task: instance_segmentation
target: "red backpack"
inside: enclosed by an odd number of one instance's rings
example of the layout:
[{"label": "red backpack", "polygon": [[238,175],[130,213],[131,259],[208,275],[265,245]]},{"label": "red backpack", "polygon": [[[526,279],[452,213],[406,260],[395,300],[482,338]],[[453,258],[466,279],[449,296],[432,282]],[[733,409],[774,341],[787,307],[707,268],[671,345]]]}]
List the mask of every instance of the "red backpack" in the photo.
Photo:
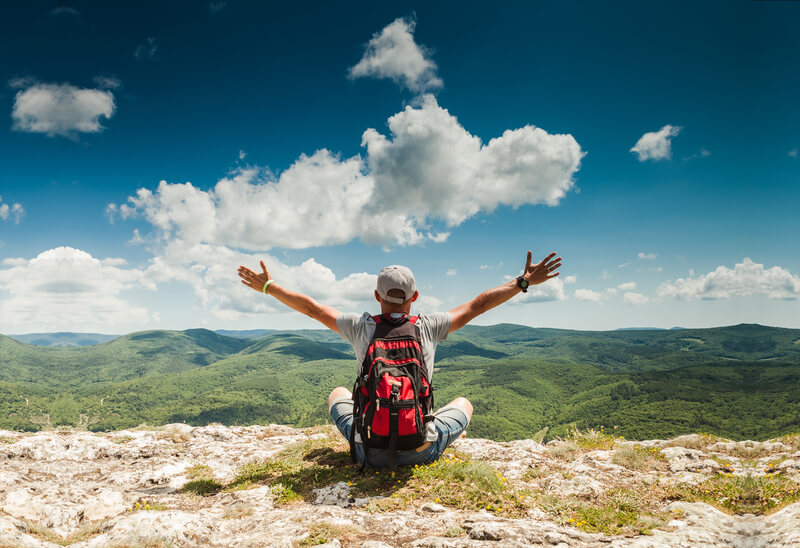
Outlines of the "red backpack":
[{"label": "red backpack", "polygon": [[351,456],[355,462],[354,432],[359,432],[366,454],[368,448],[388,449],[390,464],[394,468],[394,451],[413,449],[425,444],[426,425],[432,418],[433,396],[420,343],[419,327],[415,326],[418,316],[404,316],[395,319],[388,315],[372,316],[376,324],[375,332],[368,348],[353,390],[354,410],[354,423],[350,438]]}]

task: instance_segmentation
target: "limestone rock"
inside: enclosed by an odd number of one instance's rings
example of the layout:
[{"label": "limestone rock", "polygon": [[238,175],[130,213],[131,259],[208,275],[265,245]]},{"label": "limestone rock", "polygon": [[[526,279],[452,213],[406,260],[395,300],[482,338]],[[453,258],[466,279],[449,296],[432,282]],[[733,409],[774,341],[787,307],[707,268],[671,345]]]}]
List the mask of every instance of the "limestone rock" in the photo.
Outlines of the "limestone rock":
[{"label": "limestone rock", "polygon": [[[64,545],[85,548],[120,546],[294,547],[309,539],[330,546],[350,548],[456,548],[546,546],[569,547],[614,547],[731,546],[747,548],[800,546],[800,502],[764,516],[731,515],[700,502],[658,502],[666,518],[654,525],[651,535],[617,536],[585,532],[543,503],[527,504],[524,517],[510,518],[493,512],[457,509],[423,497],[396,510],[376,509],[394,499],[377,496],[353,497],[353,487],[347,481],[334,481],[316,490],[307,501],[281,502],[281,489],[257,483],[243,490],[214,490],[205,497],[183,493],[181,488],[200,477],[225,485],[233,480],[243,464],[268,460],[295,443],[311,444],[327,434],[318,428],[302,430],[277,425],[240,427],[171,425],[152,430],[133,430],[96,434],[85,432],[44,432],[33,434],[0,432],[6,441],[0,447],[0,546],[47,548]],[[457,452],[469,458],[486,461],[498,471],[498,479],[524,489],[530,501],[544,495],[573,504],[599,504],[610,492],[634,490],[644,485],[699,485],[713,477],[783,475],[792,481],[800,472],[800,454],[784,443],[715,441],[703,436],[682,436],[676,439],[618,443],[658,449],[644,469],[626,468],[615,460],[615,450],[552,451],[528,439],[504,443],[463,437],[453,444]]]}]

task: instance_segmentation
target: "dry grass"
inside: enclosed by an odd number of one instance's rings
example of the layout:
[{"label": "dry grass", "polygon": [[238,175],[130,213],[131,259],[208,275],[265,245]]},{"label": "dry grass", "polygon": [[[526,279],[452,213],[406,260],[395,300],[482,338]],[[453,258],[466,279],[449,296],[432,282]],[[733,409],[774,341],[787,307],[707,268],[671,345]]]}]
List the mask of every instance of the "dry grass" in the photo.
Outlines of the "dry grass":
[{"label": "dry grass", "polygon": [[121,436],[115,436],[111,438],[111,441],[116,444],[124,444],[134,439],[134,437],[129,435],[123,435]]},{"label": "dry grass", "polygon": [[538,496],[538,504],[545,511],[551,514],[561,526],[574,526],[586,532],[614,535],[648,534],[655,528],[666,524],[669,519],[668,513],[661,509],[663,497],[657,490],[652,490],[648,484],[642,484],[633,488],[618,487],[609,490],[600,496],[589,499],[576,497],[550,496]]},{"label": "dry grass", "polygon": [[615,464],[620,465],[632,470],[645,470],[666,469],[666,458],[659,448],[655,447],[647,447],[639,445],[623,445],[614,450],[611,461]]},{"label": "dry grass", "polygon": [[549,442],[545,447],[549,456],[559,460],[571,460],[581,451],[577,444],[571,441],[559,440],[554,440]]},{"label": "dry grass", "polygon": [[617,437],[606,432],[603,426],[599,430],[589,429],[582,431],[577,428],[573,428],[565,439],[574,443],[583,450],[608,450],[614,448],[615,444],[625,439],[622,437]]},{"label": "dry grass", "polygon": [[347,543],[353,541],[362,536],[363,532],[361,529],[354,526],[350,527],[340,525],[324,521],[320,522],[314,523],[309,527],[308,535],[299,542],[299,546],[314,546],[331,542],[335,539]]},{"label": "dry grass", "polygon": [[214,475],[212,469],[208,465],[204,464],[195,464],[185,470],[184,475],[190,480],[196,480],[203,479],[201,480],[213,479]]},{"label": "dry grass", "polygon": [[727,452],[729,455],[745,459],[757,459],[767,455],[771,452],[761,444],[751,441],[740,442],[730,447]]},{"label": "dry grass", "polygon": [[690,486],[686,485],[675,486],[670,494],[671,498],[690,502],[701,501],[734,514],[754,514],[759,515],[771,513],[792,503],[800,500],[800,484],[778,473],[772,473],[760,476],[749,475],[741,476],[725,473],[721,473],[697,485]]},{"label": "dry grass", "polygon": [[188,442],[191,438],[191,434],[177,429],[178,428],[165,428],[162,430],[157,432],[156,437],[161,440],[168,440],[174,443],[178,444],[182,444]]},{"label": "dry grass", "polygon": [[712,445],[718,442],[729,441],[722,438],[706,433],[701,433],[697,434],[693,434],[676,437],[664,443],[664,447],[680,447],[705,451]]},{"label": "dry grass", "polygon": [[68,546],[80,542],[85,541],[99,534],[107,523],[107,520],[93,521],[89,521],[82,523],[74,533],[65,538],[58,535],[49,528],[33,522],[23,519],[22,522],[25,528],[25,532],[46,541],[62,546]]},{"label": "dry grass", "polygon": [[800,451],[800,433],[795,433],[781,437],[776,440],[792,448],[793,451]]},{"label": "dry grass", "polygon": [[253,515],[254,511],[252,505],[242,502],[238,502],[226,508],[223,513],[223,519],[238,519],[246,517]]}]

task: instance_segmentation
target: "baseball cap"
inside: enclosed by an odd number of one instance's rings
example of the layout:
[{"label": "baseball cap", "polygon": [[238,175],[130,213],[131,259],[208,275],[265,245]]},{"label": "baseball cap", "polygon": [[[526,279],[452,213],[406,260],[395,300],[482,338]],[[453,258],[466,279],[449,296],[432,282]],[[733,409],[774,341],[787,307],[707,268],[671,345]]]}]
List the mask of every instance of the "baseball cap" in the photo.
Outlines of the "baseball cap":
[{"label": "baseball cap", "polygon": [[[377,290],[382,300],[392,303],[401,304],[410,299],[416,292],[414,274],[406,267],[398,265],[392,265],[384,268],[379,272],[377,283]],[[401,290],[404,294],[406,298],[393,297],[388,295],[389,290],[396,289]]]}]

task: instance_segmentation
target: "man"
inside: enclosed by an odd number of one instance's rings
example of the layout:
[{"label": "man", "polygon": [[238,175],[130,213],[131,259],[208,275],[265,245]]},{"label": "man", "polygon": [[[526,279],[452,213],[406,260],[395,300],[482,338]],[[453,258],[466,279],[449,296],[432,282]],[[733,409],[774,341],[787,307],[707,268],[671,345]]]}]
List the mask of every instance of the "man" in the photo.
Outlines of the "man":
[{"label": "man", "polygon": [[[480,294],[472,300],[453,309],[448,313],[421,314],[415,325],[419,328],[420,342],[429,381],[432,381],[436,345],[450,333],[459,329],[481,314],[507,301],[530,286],[540,284],[559,275],[558,269],[561,265],[561,258],[552,253],[539,263],[532,265],[532,254],[529,250],[522,276]],[[360,367],[375,332],[376,322],[370,314],[344,314],[329,306],[318,303],[310,297],[284,288],[273,281],[263,261],[260,261],[262,273],[257,273],[244,266],[239,267],[238,272],[243,284],[255,290],[272,296],[287,306],[320,322],[352,343]],[[426,424],[425,443],[416,449],[396,451],[394,460],[386,450],[369,448],[368,464],[375,467],[425,463],[437,460],[449,444],[465,430],[471,418],[473,409],[467,398],[459,397],[437,411],[433,420]],[[380,303],[381,313],[395,318],[410,314],[411,306],[419,297],[412,272],[405,267],[394,265],[383,269],[379,275],[374,297]],[[341,433],[349,440],[353,426],[353,401],[351,392],[343,387],[336,387],[329,396],[328,403],[331,416]],[[356,434],[355,453],[359,462],[365,462],[365,448]]]}]

